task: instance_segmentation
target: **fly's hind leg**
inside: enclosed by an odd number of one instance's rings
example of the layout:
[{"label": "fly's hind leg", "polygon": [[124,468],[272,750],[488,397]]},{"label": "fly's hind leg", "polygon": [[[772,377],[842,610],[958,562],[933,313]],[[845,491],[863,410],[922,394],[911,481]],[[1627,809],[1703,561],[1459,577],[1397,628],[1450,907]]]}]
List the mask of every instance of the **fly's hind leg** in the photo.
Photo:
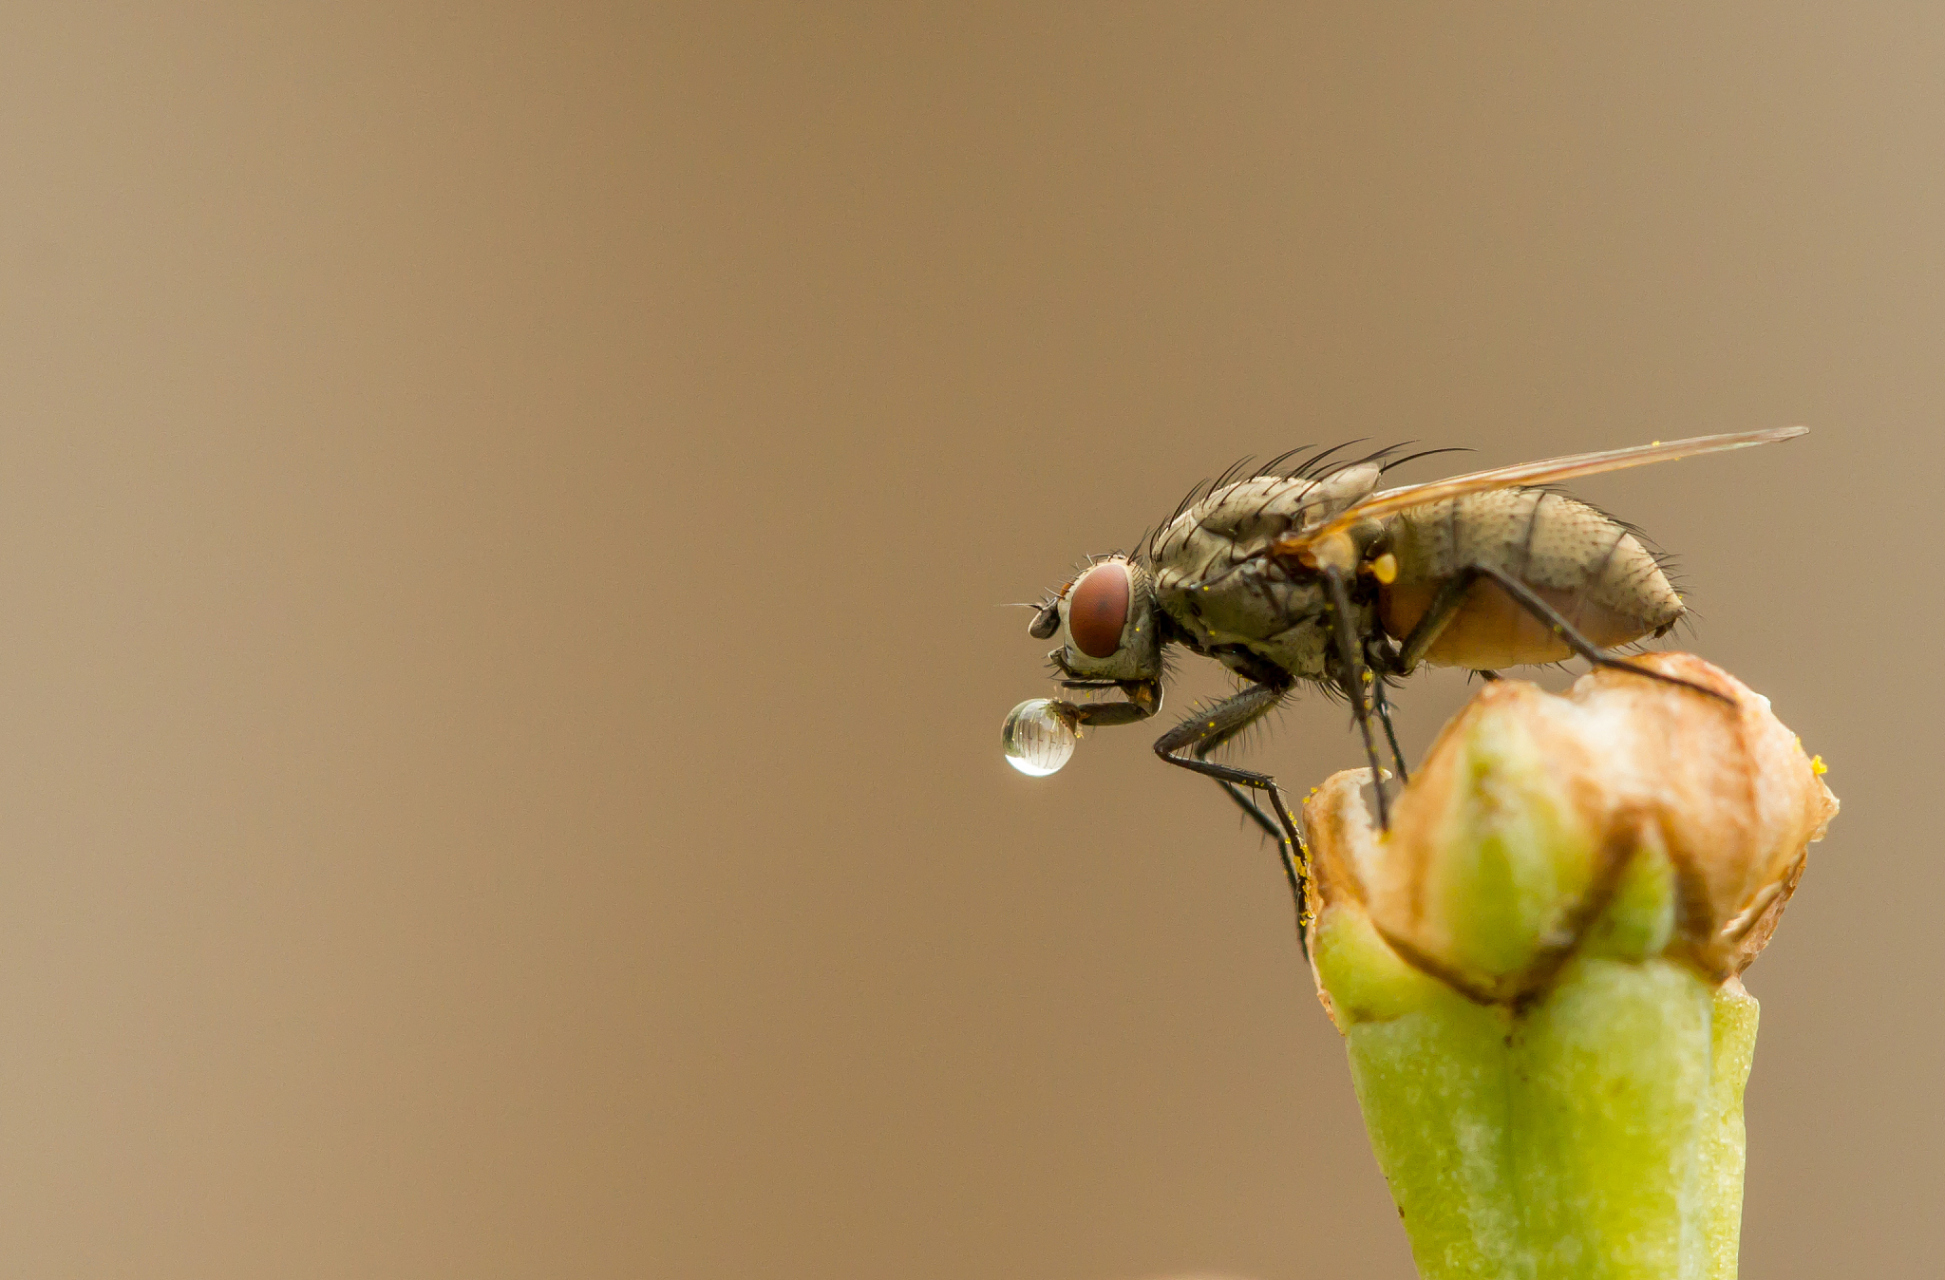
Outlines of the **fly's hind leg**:
[{"label": "fly's hind leg", "polygon": [[[1295,901],[1299,939],[1307,945],[1307,927],[1310,920],[1305,891],[1308,857],[1302,836],[1272,776],[1210,761],[1206,757],[1275,707],[1287,693],[1289,687],[1258,683],[1186,720],[1157,740],[1153,749],[1162,760],[1217,780],[1225,790],[1266,832],[1277,839],[1281,860]],[[1265,792],[1275,816],[1274,826],[1245,790]]]},{"label": "fly's hind leg", "polygon": [[1546,625],[1578,655],[1594,666],[1625,671],[1658,681],[1694,690],[1734,706],[1734,699],[1698,683],[1652,670],[1610,655],[1586,638],[1550,604],[1519,579],[1495,567],[1476,566],[1463,575],[1469,586],[1471,577],[1485,577],[1499,585],[1513,600]]}]

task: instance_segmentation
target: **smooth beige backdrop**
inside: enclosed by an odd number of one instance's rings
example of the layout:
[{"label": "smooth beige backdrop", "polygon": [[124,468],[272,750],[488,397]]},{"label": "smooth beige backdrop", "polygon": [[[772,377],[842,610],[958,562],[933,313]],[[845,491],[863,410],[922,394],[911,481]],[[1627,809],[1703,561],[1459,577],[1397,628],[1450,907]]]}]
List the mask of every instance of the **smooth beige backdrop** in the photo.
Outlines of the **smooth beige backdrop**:
[{"label": "smooth beige backdrop", "polygon": [[[1945,9],[1886,5],[451,5],[6,5],[0,25],[0,1275],[28,1277],[578,1277],[1111,1280],[1202,1270],[1269,1280],[1409,1276],[1403,1237],[1362,1135],[1338,1041],[1307,988],[1274,860],[1213,789],[1152,760],[1149,728],[1100,733],[1059,778],[1030,783],[1000,762],[1001,715],[1047,686],[1020,610],[1082,555],[1132,543],[1189,485],[1242,455],[1353,437],[1473,446],[1459,467],[1796,421],[1816,430],[1788,446],[1592,481],[1582,488],[1680,553],[1700,626],[1686,643],[1759,687],[1826,760],[1846,808],[1751,984],[1765,1008],[1753,1086],[1745,1270],[1751,1278],[1936,1276],[1945,1253],[1937,724],[1945,409]],[[1340,707],[1307,699],[1249,754],[1298,789],[1360,759]],[[1406,742],[1418,752],[1467,686],[1438,674],[1406,689]],[[1191,671],[1172,706],[1221,682]]]}]

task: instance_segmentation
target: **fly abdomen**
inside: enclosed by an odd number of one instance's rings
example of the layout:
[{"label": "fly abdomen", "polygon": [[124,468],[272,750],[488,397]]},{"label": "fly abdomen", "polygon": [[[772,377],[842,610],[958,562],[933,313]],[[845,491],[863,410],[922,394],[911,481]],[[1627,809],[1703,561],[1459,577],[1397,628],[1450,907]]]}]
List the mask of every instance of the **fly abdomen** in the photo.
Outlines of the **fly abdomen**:
[{"label": "fly abdomen", "polygon": [[[1395,579],[1380,592],[1380,616],[1388,634],[1403,641],[1430,609],[1441,588],[1472,569],[1495,569],[1527,585],[1595,645],[1608,648],[1660,633],[1681,616],[1683,606],[1652,554],[1621,524],[1584,503],[1545,489],[1513,489],[1474,493],[1407,510],[1387,522],[1391,550],[1398,564]],[[1558,661],[1571,655],[1568,644],[1491,580],[1475,579],[1455,612],[1423,654],[1423,662],[1480,669]]]}]

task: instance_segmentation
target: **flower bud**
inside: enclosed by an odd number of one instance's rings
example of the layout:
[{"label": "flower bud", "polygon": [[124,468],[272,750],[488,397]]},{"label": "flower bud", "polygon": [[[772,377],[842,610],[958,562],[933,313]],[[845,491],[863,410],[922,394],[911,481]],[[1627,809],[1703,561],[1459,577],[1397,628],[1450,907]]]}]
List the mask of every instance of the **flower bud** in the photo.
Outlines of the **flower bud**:
[{"label": "flower bud", "polygon": [[1364,798],[1368,774],[1355,770],[1333,776],[1306,805],[1322,913],[1354,903],[1399,957],[1478,1000],[1506,1003],[1532,996],[1576,949],[1588,944],[1635,956],[1676,953],[1718,981],[1740,973],[1767,942],[1803,870],[1807,843],[1821,838],[1838,803],[1766,699],[1692,654],[1653,654],[1637,660],[1645,667],[1718,692],[1722,697],[1612,669],[1597,669],[1559,697],[1522,681],[1490,682],[1441,734],[1395,807],[1392,830],[1381,839]]},{"label": "flower bud", "polygon": [[1685,685],[1599,668],[1561,697],[1514,680],[1489,683],[1444,730],[1394,805],[1389,833],[1375,828],[1364,769],[1333,776],[1306,803],[1316,916],[1309,949],[1320,998],[1345,1037],[1365,1122],[1425,1276],[1698,1276],[1726,1280],[1735,1276],[1743,1165],[1742,1095],[1755,1043],[1756,1007],[1737,977],[1768,941],[1838,803],[1767,701],[1718,669],[1687,654],[1651,654],[1635,661]]}]

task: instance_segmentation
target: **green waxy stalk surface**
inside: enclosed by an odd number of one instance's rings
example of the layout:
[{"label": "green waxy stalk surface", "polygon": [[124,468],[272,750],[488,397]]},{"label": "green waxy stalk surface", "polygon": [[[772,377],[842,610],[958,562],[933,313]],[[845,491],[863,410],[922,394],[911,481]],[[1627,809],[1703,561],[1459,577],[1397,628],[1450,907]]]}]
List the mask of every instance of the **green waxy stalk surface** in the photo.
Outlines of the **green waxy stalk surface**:
[{"label": "green waxy stalk surface", "polygon": [[1424,1280],[1734,1280],[1744,1165],[1743,1094],[1754,1050],[1757,1003],[1734,981],[1717,987],[1677,960],[1580,955],[1568,961],[1544,996],[1518,1007],[1480,1004],[1399,960],[1362,916],[1335,912],[1315,938],[1317,969],[1343,1021],[1354,1082],[1376,1155],[1391,1187]]}]

